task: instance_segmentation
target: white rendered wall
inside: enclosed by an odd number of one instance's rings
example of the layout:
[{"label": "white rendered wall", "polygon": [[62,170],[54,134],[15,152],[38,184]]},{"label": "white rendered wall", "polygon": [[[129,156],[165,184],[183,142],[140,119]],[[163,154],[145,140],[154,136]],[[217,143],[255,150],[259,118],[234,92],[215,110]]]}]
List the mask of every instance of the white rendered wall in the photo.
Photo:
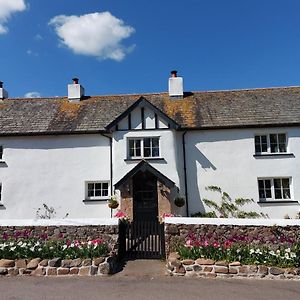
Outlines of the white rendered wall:
[{"label": "white rendered wall", "polygon": [[35,218],[37,209],[42,207],[43,203],[55,208],[57,218],[61,218],[68,212],[70,219],[79,218],[110,218],[110,211],[106,201],[85,203],[85,181],[110,181],[110,154],[109,139],[99,135],[64,135],[66,136],[22,137],[0,138],[0,143],[4,148],[3,158],[5,162],[0,164],[0,181],[2,185],[2,203],[4,207],[0,208],[0,219],[25,219]]},{"label": "white rendered wall", "polygon": [[[190,131],[186,135],[187,174],[189,197],[189,209],[191,213],[205,210],[200,199],[206,198],[216,200],[219,194],[206,191],[204,187],[212,185],[221,187],[224,191],[228,192],[230,196],[235,197],[252,198],[258,203],[258,196],[257,177],[292,177],[292,200],[300,201],[300,135],[299,128],[293,127],[289,128],[251,129]],[[279,133],[285,132],[288,137],[288,152],[294,153],[294,157],[265,157],[257,158],[253,157],[254,151],[254,134],[260,134]],[[268,214],[270,218],[283,218],[287,213],[290,217],[294,217],[300,209],[299,203],[293,204],[260,204],[256,203],[247,207],[247,210],[254,210]]]},{"label": "white rendered wall", "polygon": [[[139,137],[160,137],[160,154],[163,160],[152,159],[147,162],[171,180],[176,184],[176,189],[179,188],[180,194],[185,195],[184,187],[183,166],[182,141],[182,133],[171,130],[140,130],[138,131],[117,131],[113,133],[113,182],[116,183],[140,162],[139,160],[126,160],[128,157],[128,138]],[[185,214],[185,208],[181,208],[181,211],[177,213]]]}]

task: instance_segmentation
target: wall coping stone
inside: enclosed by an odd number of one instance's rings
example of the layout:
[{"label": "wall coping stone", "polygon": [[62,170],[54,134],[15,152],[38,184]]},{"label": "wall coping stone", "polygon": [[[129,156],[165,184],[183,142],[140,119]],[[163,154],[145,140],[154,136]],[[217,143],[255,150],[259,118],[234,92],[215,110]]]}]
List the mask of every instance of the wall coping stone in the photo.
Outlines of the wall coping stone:
[{"label": "wall coping stone", "polygon": [[4,227],[9,226],[65,226],[63,225],[70,226],[86,226],[93,225],[118,225],[118,218],[91,218],[89,219],[4,219],[0,220],[0,226]]},{"label": "wall coping stone", "polygon": [[204,224],[211,225],[231,225],[252,226],[300,226],[300,219],[248,219],[226,218],[204,218],[184,217],[165,217],[165,224],[193,224],[206,225]]}]

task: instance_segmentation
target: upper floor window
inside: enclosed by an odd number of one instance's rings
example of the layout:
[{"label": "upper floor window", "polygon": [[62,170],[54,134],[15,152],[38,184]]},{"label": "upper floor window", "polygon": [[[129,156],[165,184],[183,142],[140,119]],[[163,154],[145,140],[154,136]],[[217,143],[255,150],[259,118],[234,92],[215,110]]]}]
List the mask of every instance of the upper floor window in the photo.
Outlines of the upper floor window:
[{"label": "upper floor window", "polygon": [[263,179],[258,179],[258,183],[259,197],[260,200],[290,200],[291,198],[291,191],[290,187],[291,183],[291,179],[289,178],[267,178]]},{"label": "upper floor window", "polygon": [[143,138],[135,138],[129,139],[128,143],[129,157],[132,158],[147,158],[158,157],[160,156],[159,137],[147,137]]},{"label": "upper floor window", "polygon": [[109,195],[109,182],[106,182],[97,181],[93,182],[87,182],[86,185],[86,198],[89,200],[96,200],[107,199]]},{"label": "upper floor window", "polygon": [[3,160],[3,146],[0,145],[0,160]]},{"label": "upper floor window", "polygon": [[262,153],[283,153],[287,152],[287,138],[285,133],[281,133],[277,134],[257,135],[255,137],[255,152],[259,154]]}]

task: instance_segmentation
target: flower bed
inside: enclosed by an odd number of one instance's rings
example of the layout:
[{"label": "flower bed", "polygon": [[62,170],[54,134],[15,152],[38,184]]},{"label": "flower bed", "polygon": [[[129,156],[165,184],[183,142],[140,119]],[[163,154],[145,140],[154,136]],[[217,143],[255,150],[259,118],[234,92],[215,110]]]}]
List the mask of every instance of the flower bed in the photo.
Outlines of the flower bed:
[{"label": "flower bed", "polygon": [[181,258],[186,259],[196,259],[201,258],[212,259],[219,262],[220,260],[230,262],[238,261],[243,264],[263,265],[283,267],[300,267],[300,242],[291,238],[281,235],[276,238],[261,237],[237,236],[233,236],[227,239],[222,238],[216,239],[212,236],[197,236],[191,233],[188,236],[184,245],[179,245],[177,250]]},{"label": "flower bed", "polygon": [[72,274],[87,275],[108,274],[113,272],[116,264],[116,257],[110,257],[108,244],[101,239],[96,239],[84,241],[66,239],[62,234],[55,238],[50,239],[46,233],[42,233],[39,237],[33,236],[30,231],[26,230],[16,231],[12,234],[4,232],[0,238],[0,275],[20,275],[24,274],[43,275],[63,275]]},{"label": "flower bed", "polygon": [[177,253],[171,253],[168,260],[168,270],[171,275],[190,275],[210,277],[225,276],[267,277],[272,278],[276,277],[285,278],[295,278],[300,279],[300,241],[282,234],[271,236],[240,235],[224,236],[220,236],[213,234],[207,234],[197,235],[193,233],[189,233],[186,237],[185,242],[177,245]]}]

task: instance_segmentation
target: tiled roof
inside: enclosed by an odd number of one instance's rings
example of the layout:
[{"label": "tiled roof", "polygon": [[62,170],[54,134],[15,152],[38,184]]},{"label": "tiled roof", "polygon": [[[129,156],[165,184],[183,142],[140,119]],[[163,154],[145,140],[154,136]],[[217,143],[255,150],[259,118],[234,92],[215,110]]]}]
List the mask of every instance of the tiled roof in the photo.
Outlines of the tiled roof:
[{"label": "tiled roof", "polygon": [[224,128],[293,125],[300,125],[300,87],[289,87],[285,88],[273,88],[246,90],[206,92],[197,92],[185,93],[184,99],[170,99],[167,93],[106,96],[95,96],[87,97],[78,103],[70,103],[66,97],[58,98],[14,99],[8,99],[0,100],[0,135],[70,133],[77,133],[105,131],[105,127],[128,108],[142,96],[176,122],[183,128]]}]

